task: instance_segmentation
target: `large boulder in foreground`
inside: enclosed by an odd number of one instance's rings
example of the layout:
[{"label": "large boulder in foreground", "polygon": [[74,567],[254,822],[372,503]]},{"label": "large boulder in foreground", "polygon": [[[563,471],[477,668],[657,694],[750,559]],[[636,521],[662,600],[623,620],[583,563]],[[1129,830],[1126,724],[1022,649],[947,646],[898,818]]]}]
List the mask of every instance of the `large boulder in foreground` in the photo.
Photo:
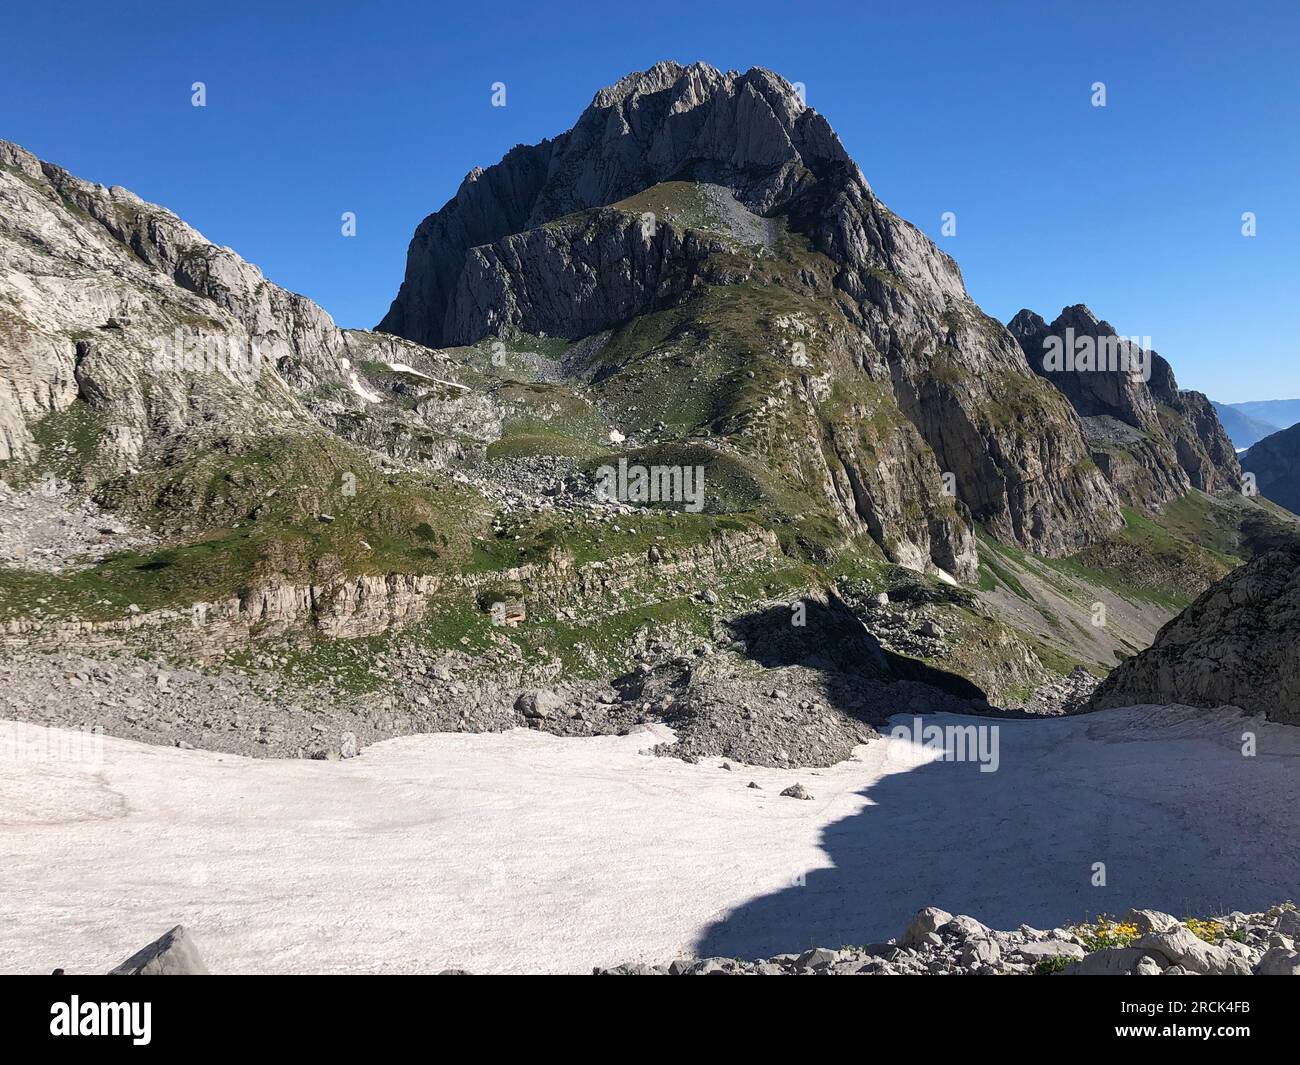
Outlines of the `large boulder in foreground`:
[{"label": "large boulder in foreground", "polygon": [[1300,543],[1264,554],[1231,572],[1161,629],[1151,647],[1122,664],[1096,689],[1090,704],[1094,709],[1141,704],[1181,704],[1206,707],[1233,705],[1283,723],[1300,724]]},{"label": "large boulder in foreground", "polygon": [[208,971],[199,954],[194,942],[183,926],[176,926],[112,970],[108,975],[208,975]]}]

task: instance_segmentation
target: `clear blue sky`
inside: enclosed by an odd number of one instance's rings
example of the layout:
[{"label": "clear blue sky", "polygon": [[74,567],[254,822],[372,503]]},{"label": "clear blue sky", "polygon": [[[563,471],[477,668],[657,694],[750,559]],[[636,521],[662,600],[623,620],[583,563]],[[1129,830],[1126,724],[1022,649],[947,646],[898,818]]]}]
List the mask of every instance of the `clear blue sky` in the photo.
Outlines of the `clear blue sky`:
[{"label": "clear blue sky", "polygon": [[[808,102],[828,117],[880,196],[956,256],[975,300],[1003,321],[1024,305],[1052,318],[1066,303],[1085,302],[1127,335],[1146,335],[1173,362],[1181,384],[1229,401],[1300,395],[1300,3],[1284,2],[895,3],[794,0],[659,5],[599,3],[250,3],[6,3],[0,11],[0,134],[88,179],[125,186],[174,210],[214,240],[259,264],[272,280],[316,299],[344,326],[370,327],[382,316],[402,277],[406,245],[418,220],[448,200],[469,168],[494,162],[511,146],[567,130],[597,89],[660,59],[705,60],[724,69],[763,65],[807,86]],[[1240,236],[1242,211],[1257,212],[1258,237]],[[339,216],[356,211],[358,236],[341,238]],[[1108,107],[1089,106],[1092,82],[1106,82]],[[490,84],[507,84],[508,107],[490,107]],[[207,83],[208,107],[189,105],[193,81]],[[957,212],[957,236],[940,236],[943,211]]]}]

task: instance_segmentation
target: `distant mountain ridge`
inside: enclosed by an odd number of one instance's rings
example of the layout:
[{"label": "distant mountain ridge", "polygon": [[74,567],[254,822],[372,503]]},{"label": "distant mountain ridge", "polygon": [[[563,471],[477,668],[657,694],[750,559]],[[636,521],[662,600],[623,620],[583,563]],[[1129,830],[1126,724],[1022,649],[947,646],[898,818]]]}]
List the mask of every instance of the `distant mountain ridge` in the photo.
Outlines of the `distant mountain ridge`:
[{"label": "distant mountain ridge", "polygon": [[1300,422],[1300,399],[1275,399],[1228,404],[1226,405],[1258,421],[1275,426],[1279,429],[1284,429]]},{"label": "distant mountain ridge", "polygon": [[1260,440],[1278,431],[1282,427],[1248,415],[1236,405],[1221,403],[1216,401],[1213,405],[1223,427],[1239,451],[1248,448]]}]

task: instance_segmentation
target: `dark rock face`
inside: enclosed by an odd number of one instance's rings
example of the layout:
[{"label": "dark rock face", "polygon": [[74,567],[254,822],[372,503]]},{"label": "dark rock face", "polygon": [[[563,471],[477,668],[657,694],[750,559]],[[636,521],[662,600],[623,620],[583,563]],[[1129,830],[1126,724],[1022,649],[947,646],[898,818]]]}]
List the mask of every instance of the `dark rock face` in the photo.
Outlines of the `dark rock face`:
[{"label": "dark rock face", "polygon": [[[870,455],[873,444],[828,427],[806,438],[817,451],[838,453],[817,490],[840,503],[846,525],[866,525],[890,558],[913,565],[915,554],[950,572],[969,577],[975,566],[969,516],[984,522],[999,536],[1047,554],[1071,553],[1121,525],[1116,494],[1090,458],[1079,419],[1060,394],[1028,370],[1015,338],[971,302],[954,260],[880,202],[827,123],[780,77],[762,69],[723,73],[703,64],[661,63],[598,93],[572,130],[535,146],[516,148],[495,166],[469,174],[453,201],[421,223],[410,246],[405,281],[380,329],[429,345],[462,344],[490,336],[543,332],[575,340],[677,302],[702,286],[759,285],[824,309],[839,356],[820,384],[871,382],[887,392],[871,415],[919,438],[923,460],[916,470],[893,471]],[[727,202],[719,210],[794,234],[801,252],[792,264],[747,240],[716,243],[659,218],[647,231],[632,197],[674,181],[719,189]],[[788,467],[816,468],[787,436]],[[937,497],[943,474],[950,474],[959,511]],[[890,439],[883,452],[897,452],[903,442]],[[932,482],[916,489],[914,472]],[[762,273],[772,262],[789,269]]]},{"label": "dark rock face", "polygon": [[1207,707],[1234,705],[1281,722],[1300,725],[1300,544],[1265,554],[1236,569],[1201,596],[1161,630],[1152,646],[1119,666],[1096,691],[1090,704],[1096,709],[1145,703],[1160,704],[1176,703]]},{"label": "dark rock face", "polygon": [[[1201,393],[1179,390],[1168,361],[1117,334],[1113,327],[1082,304],[1066,307],[1050,325],[1034,312],[1022,309],[1007,326],[1018,341],[1031,368],[1061,390],[1082,419],[1092,458],[1126,502],[1155,510],[1193,488],[1209,493],[1241,487],[1241,471],[1233,448],[1209,400]],[[1079,359],[1062,365],[1060,354],[1075,355],[1074,345],[1081,344]]]},{"label": "dark rock face", "polygon": [[682,295],[699,279],[707,253],[722,247],[702,242],[698,233],[665,225],[645,234],[638,218],[622,212],[603,210],[577,216],[573,221],[527,230],[469,250],[446,312],[446,336],[452,343],[469,343],[513,326],[528,333],[583,337]]},{"label": "dark rock face", "polygon": [[1257,488],[1263,496],[1296,513],[1300,513],[1300,424],[1265,437],[1240,457],[1243,470],[1255,475]]}]

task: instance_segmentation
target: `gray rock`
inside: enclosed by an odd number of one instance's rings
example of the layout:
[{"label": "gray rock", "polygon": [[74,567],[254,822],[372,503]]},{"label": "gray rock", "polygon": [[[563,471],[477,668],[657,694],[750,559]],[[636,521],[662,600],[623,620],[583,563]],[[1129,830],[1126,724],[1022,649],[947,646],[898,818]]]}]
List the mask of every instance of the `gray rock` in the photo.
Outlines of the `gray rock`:
[{"label": "gray rock", "polygon": [[937,931],[942,935],[952,935],[962,939],[972,938],[988,938],[991,934],[991,930],[985,925],[973,918],[965,915],[957,915]]},{"label": "gray rock", "polygon": [[1168,931],[1149,933],[1143,936],[1134,943],[1135,948],[1159,954],[1176,964],[1201,975],[1245,975],[1250,973],[1250,966],[1242,959],[1217,946],[1205,942],[1185,927],[1179,926]]},{"label": "gray rock", "polygon": [[553,692],[543,689],[536,689],[523,692],[516,700],[515,707],[525,718],[534,719],[547,719],[558,713],[563,705],[559,697]]},{"label": "gray rock", "polygon": [[1136,926],[1139,932],[1144,934],[1148,933],[1168,931],[1180,926],[1181,922],[1172,916],[1158,911],[1138,909],[1129,909],[1122,919],[1122,923],[1130,923]]},{"label": "gray rock", "polygon": [[354,732],[345,732],[342,736],[340,746],[340,754],[341,758],[348,759],[356,757],[359,753],[357,738]]},{"label": "gray rock", "polygon": [[924,942],[926,936],[935,933],[953,919],[953,915],[936,907],[927,907],[918,911],[910,921],[899,942],[900,946],[907,948],[914,948]]},{"label": "gray rock", "polygon": [[1073,958],[1083,958],[1086,952],[1083,947],[1073,943],[1055,939],[1048,939],[1020,944],[1011,949],[1013,954],[1030,962],[1036,962],[1043,959],[1063,956]]},{"label": "gray rock", "polygon": [[1154,960],[1157,965],[1165,965],[1165,958],[1149,951],[1132,947],[1106,948],[1087,954],[1084,958],[1070,963],[1061,970],[1060,975],[1128,975],[1134,973],[1141,961],[1148,958]]},{"label": "gray rock", "polygon": [[201,958],[196,946],[184,927],[177,925],[157,940],[131,956],[111,971],[108,975],[208,975],[208,971]]},{"label": "gray rock", "polygon": [[964,966],[989,965],[996,963],[1001,959],[1002,953],[998,944],[994,939],[973,937],[966,940],[962,947],[961,962]]},{"label": "gray rock", "polygon": [[801,783],[796,783],[781,791],[780,795],[784,797],[789,797],[801,800],[810,800],[815,797],[808,793]]},{"label": "gray rock", "polygon": [[1300,953],[1276,947],[1267,951],[1254,970],[1255,975],[1295,975],[1300,976]]},{"label": "gray rock", "polygon": [[841,959],[838,951],[825,948],[813,948],[801,954],[795,963],[796,967],[818,969],[833,965]]},{"label": "gray rock", "polygon": [[1293,942],[1300,941],[1300,910],[1292,908],[1284,908],[1279,914],[1275,926],[1275,931]]},{"label": "gray rock", "polygon": [[1229,573],[1162,628],[1151,646],[1120,664],[1096,690],[1090,705],[1100,708],[1149,703],[1214,707],[1230,705],[1286,723],[1300,724],[1300,633],[1294,623],[1280,620],[1300,618],[1300,547],[1299,543],[1260,555]]}]

